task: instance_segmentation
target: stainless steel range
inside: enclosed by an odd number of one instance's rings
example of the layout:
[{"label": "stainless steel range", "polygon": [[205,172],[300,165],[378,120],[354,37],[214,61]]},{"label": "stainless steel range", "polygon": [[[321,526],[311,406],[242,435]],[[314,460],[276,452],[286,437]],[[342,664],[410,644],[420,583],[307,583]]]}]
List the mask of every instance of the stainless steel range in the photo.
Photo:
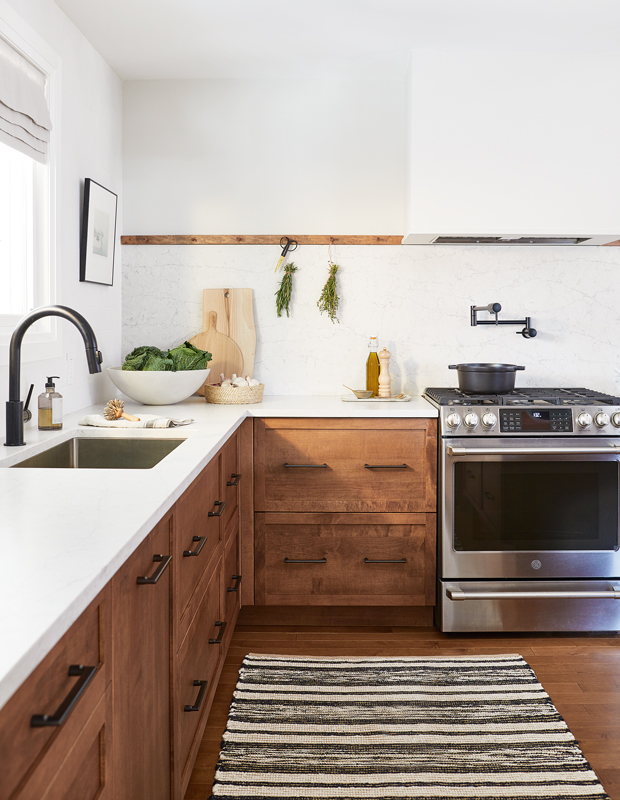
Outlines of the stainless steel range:
[{"label": "stainless steel range", "polygon": [[620,631],[620,398],[584,389],[536,389],[523,389],[503,395],[466,395],[456,389],[426,389],[424,396],[439,409],[439,618],[442,631]]}]

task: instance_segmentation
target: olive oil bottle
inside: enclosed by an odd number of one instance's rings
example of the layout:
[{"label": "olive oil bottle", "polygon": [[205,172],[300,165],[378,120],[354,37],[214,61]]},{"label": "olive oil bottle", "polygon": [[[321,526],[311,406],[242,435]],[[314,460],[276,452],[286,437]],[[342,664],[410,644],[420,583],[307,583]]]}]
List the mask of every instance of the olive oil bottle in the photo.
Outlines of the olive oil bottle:
[{"label": "olive oil bottle", "polygon": [[378,346],[376,337],[371,337],[369,345],[370,352],[366,364],[366,390],[373,392],[373,397],[378,396],[379,384],[380,363],[378,356]]}]

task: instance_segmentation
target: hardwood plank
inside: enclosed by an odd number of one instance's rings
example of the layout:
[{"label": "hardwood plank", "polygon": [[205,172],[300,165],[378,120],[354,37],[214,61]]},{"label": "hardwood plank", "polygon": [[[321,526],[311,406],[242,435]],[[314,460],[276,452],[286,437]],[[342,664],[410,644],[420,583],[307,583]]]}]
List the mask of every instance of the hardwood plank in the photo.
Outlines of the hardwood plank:
[{"label": "hardwood plank", "polygon": [[[127,245],[270,245],[280,245],[281,235],[123,235],[120,244]],[[301,245],[323,245],[336,244],[359,245],[402,245],[402,235],[296,235],[290,234],[289,238],[296,241]]]}]

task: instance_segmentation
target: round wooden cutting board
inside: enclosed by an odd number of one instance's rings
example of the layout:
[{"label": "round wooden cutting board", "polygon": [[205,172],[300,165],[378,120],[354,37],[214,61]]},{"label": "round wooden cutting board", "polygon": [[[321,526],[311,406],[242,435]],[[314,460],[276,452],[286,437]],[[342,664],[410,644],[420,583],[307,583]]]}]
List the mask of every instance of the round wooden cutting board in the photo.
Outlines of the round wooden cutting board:
[{"label": "round wooden cutting board", "polygon": [[[209,363],[210,371],[206,384],[220,383],[222,372],[228,379],[234,374],[243,377],[244,362],[243,355],[240,348],[233,339],[217,330],[217,315],[216,311],[210,311],[208,318],[208,329],[190,339],[190,343],[202,350],[206,350],[212,354],[212,359]],[[197,393],[202,394],[202,389]]]}]

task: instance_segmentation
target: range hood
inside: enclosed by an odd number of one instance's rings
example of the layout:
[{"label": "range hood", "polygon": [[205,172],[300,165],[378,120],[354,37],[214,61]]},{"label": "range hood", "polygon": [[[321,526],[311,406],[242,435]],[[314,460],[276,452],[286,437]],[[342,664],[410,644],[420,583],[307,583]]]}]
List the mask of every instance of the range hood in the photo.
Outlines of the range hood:
[{"label": "range hood", "polygon": [[411,55],[406,84],[406,199],[404,244],[523,246],[580,246],[609,244],[620,238],[620,106],[615,100],[620,90],[620,53],[414,51]]}]

